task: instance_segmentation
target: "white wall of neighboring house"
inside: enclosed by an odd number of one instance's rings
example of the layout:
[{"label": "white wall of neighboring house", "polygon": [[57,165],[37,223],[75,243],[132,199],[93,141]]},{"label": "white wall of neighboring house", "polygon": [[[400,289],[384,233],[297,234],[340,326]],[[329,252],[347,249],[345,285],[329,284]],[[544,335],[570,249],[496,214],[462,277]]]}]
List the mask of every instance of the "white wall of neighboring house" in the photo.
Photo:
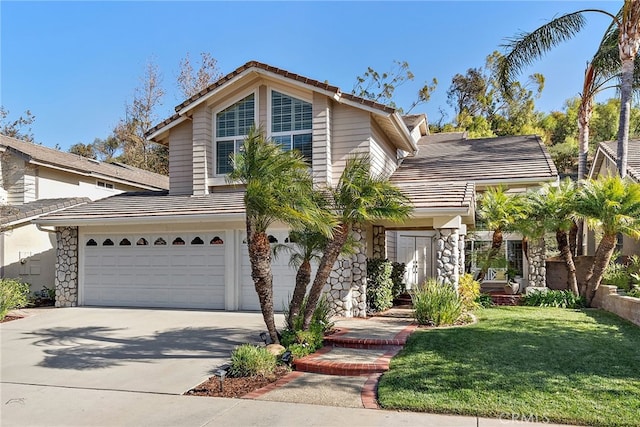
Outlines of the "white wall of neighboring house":
[{"label": "white wall of neighboring house", "polygon": [[31,285],[31,291],[39,291],[45,286],[49,288],[54,288],[56,254],[55,253],[55,234],[39,231],[36,226],[32,224],[25,225],[3,232],[2,247],[2,277],[11,278],[18,278]]}]

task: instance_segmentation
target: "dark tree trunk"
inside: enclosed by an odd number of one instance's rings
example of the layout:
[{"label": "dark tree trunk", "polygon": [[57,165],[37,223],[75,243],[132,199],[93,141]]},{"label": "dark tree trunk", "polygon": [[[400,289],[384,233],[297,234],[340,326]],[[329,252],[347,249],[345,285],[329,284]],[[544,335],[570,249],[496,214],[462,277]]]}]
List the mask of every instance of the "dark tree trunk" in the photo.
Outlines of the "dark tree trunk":
[{"label": "dark tree trunk", "polygon": [[290,302],[287,320],[287,324],[289,328],[293,329],[294,324],[294,320],[299,313],[306,294],[307,288],[310,281],[311,271],[311,265],[309,260],[305,259],[300,266],[296,275],[296,282],[292,298]]},{"label": "dark tree trunk", "polygon": [[596,251],[594,262],[587,275],[586,282],[587,282],[585,296],[586,303],[587,307],[590,307],[596,292],[601,283],[604,272],[609,263],[616,246],[617,239],[616,235],[605,234],[602,239]]},{"label": "dark tree trunk", "polygon": [[247,237],[249,257],[251,262],[251,274],[262,311],[264,321],[270,336],[273,343],[279,343],[277,331],[274,318],[273,297],[273,280],[271,268],[271,249],[266,232],[255,232],[253,225],[249,217],[247,217]]},{"label": "dark tree trunk", "polygon": [[492,244],[486,259],[476,280],[481,281],[483,280],[490,266],[492,261],[496,258],[502,246],[503,240],[503,234],[501,229],[497,229],[493,231],[492,240]]},{"label": "dark tree trunk", "polygon": [[341,224],[335,232],[333,237],[326,246],[319,264],[318,269],[308,296],[304,314],[303,330],[308,330],[312,317],[323,290],[332,270],[334,265],[338,258],[349,235],[350,229],[347,224]]},{"label": "dark tree trunk", "polygon": [[573,256],[584,255],[582,252],[583,238],[582,234],[583,230],[584,222],[580,220],[576,223],[575,220],[569,232],[569,245],[570,251]]},{"label": "dark tree trunk", "polygon": [[576,275],[576,269],[572,253],[570,248],[570,244],[568,236],[566,232],[562,230],[556,230],[556,239],[561,257],[565,263],[567,271],[567,286],[577,297],[579,294]]}]

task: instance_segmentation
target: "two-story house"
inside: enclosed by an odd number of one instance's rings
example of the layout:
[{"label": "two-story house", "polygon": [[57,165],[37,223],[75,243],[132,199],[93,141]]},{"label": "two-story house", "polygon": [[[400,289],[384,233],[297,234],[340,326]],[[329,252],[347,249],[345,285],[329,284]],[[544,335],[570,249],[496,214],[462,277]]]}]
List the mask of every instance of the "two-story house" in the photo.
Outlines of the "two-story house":
[{"label": "two-story house", "polygon": [[[538,138],[529,137],[473,143],[461,137],[429,136],[426,115],[401,116],[395,109],[343,92],[337,87],[258,62],[248,62],[176,107],[176,113],[149,131],[148,139],[170,147],[170,189],[168,194],[156,192],[127,193],[41,217],[39,224],[57,227],[60,241],[58,295],[57,305],[100,305],[259,310],[247,255],[242,188],[230,186],[224,176],[231,170],[230,155],[239,151],[250,127],[260,126],[268,136],[286,149],[298,149],[310,163],[313,179],[317,186],[330,186],[337,181],[349,156],[359,152],[369,154],[373,173],[388,176],[409,196],[416,210],[405,224],[364,224],[353,236],[362,242],[360,252],[337,263],[325,290],[335,312],[349,317],[366,315],[366,258],[372,256],[398,259],[410,263],[409,281],[418,282],[429,276],[454,284],[465,267],[464,257],[466,229],[474,224],[476,180],[481,186],[489,183],[478,178],[484,169],[477,164],[488,165],[501,183],[509,175],[520,187],[557,179],[557,173]],[[275,308],[285,307],[293,288],[295,273],[284,256],[273,260]],[[270,232],[271,242],[288,242],[288,228],[276,225]],[[516,160],[527,155],[522,171]]]},{"label": "two-story house", "polygon": [[121,164],[104,163],[39,145],[0,135],[0,277],[19,278],[31,285],[31,290],[36,292],[46,287],[53,288],[55,280],[56,246],[56,234],[36,226],[32,221],[48,213],[128,191],[168,189],[168,177]]}]

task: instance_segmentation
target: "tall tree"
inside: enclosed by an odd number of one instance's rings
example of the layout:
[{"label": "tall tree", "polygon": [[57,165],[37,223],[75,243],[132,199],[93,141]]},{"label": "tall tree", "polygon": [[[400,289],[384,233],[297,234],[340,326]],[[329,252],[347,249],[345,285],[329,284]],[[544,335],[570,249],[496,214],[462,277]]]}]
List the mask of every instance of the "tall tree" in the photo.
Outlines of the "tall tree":
[{"label": "tall tree", "polygon": [[362,75],[357,77],[352,90],[352,94],[395,108],[407,114],[418,105],[427,102],[437,86],[437,79],[433,77],[431,84],[425,83],[418,91],[416,99],[405,112],[402,107],[397,107],[393,99],[395,90],[406,83],[414,80],[414,76],[407,61],[402,61],[394,60],[390,71],[380,73],[371,67],[368,67],[366,72]]},{"label": "tall tree", "polygon": [[[594,12],[603,14],[611,18],[612,24],[604,35],[602,46],[606,46],[611,34],[617,34],[619,61],[620,59],[620,97],[621,101],[620,116],[620,124],[618,134],[618,170],[621,176],[625,176],[627,167],[627,152],[631,98],[634,73],[634,62],[640,46],[640,0],[625,0],[623,6],[616,16],[602,9],[585,9],[563,15],[545,24],[532,32],[518,35],[505,45],[506,53],[500,64],[499,80],[503,85],[507,85],[520,71],[554,47],[578,34],[586,25],[585,13]],[[587,133],[580,141],[581,145],[579,167],[580,174],[584,177],[586,170],[586,155],[585,144],[588,140],[588,121],[590,117],[594,94],[598,89],[598,79],[606,78],[610,70],[599,67],[603,62],[598,61],[597,57],[587,66],[583,88],[580,121],[581,132]]]},{"label": "tall tree", "polygon": [[252,128],[244,141],[243,149],[233,157],[233,170],[228,176],[229,183],[239,183],[245,186],[245,197],[247,242],[251,269],[251,274],[260,304],[263,317],[273,343],[279,343],[273,312],[273,289],[271,263],[272,254],[267,232],[268,227],[277,221],[299,228],[309,225],[327,235],[331,234],[334,223],[326,211],[318,207],[313,197],[313,186],[307,163],[298,151],[283,151],[280,146],[266,139],[263,132]]},{"label": "tall tree", "polygon": [[72,145],[69,149],[69,153],[75,154],[84,157],[91,159],[98,159],[94,148],[92,144],[85,144],[80,142]]},{"label": "tall tree", "polygon": [[156,110],[161,103],[165,92],[162,86],[162,78],[157,65],[150,60],[146,65],[144,73],[141,79],[141,85],[135,89],[132,103],[126,105],[126,116],[118,124],[114,130],[114,135],[121,143],[123,153],[121,157],[123,163],[160,173],[168,174],[168,157],[167,148],[158,144],[148,141],[145,136],[146,132],[157,122]]},{"label": "tall tree", "polygon": [[222,76],[217,61],[210,53],[202,52],[200,55],[200,67],[195,72],[188,52],[179,65],[180,70],[177,79],[178,86],[184,98],[189,98],[206,88],[217,80]]},{"label": "tall tree", "polygon": [[601,283],[604,272],[611,259],[616,246],[618,233],[622,233],[640,239],[640,184],[615,176],[613,177],[602,177],[595,181],[591,180],[586,182],[580,190],[576,203],[576,211],[578,215],[586,220],[590,228],[600,228],[603,234],[601,241],[598,245],[593,263],[588,271],[586,279],[586,287],[583,291],[588,306],[590,306],[597,290]]},{"label": "tall tree", "polygon": [[2,106],[0,106],[0,134],[22,140],[29,142],[35,142],[33,134],[30,127],[34,122],[36,117],[28,110],[14,121],[7,121],[7,117],[9,116],[9,111]]},{"label": "tall tree", "polygon": [[413,209],[408,198],[384,176],[378,175],[372,175],[370,168],[370,160],[368,156],[356,156],[348,159],[336,187],[328,189],[329,203],[337,218],[338,225],[334,231],[325,248],[315,277],[309,292],[304,313],[303,329],[308,329],[317,304],[334,265],[348,240],[354,226],[377,220],[401,221],[408,218]]}]

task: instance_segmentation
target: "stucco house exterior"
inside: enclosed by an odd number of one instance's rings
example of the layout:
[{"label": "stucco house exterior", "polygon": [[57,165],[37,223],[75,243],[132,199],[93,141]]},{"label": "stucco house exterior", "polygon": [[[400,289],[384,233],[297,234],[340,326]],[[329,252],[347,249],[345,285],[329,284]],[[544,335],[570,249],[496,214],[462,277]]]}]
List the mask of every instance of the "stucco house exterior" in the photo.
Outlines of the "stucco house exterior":
[{"label": "stucco house exterior", "polygon": [[[153,128],[147,138],[169,147],[170,190],[125,193],[47,215],[37,220],[38,224],[56,227],[59,241],[58,258],[61,279],[57,283],[57,306],[94,305],[199,308],[233,310],[259,310],[259,306],[250,272],[244,221],[243,189],[228,184],[224,176],[230,171],[229,155],[241,149],[241,144],[251,125],[261,126],[269,137],[288,149],[298,149],[308,159],[315,184],[320,187],[336,183],[348,157],[358,152],[370,155],[372,173],[388,176],[410,199],[415,209],[411,218],[403,224],[382,223],[364,224],[354,232],[354,238],[362,243],[358,253],[337,262],[325,289],[334,313],[346,316],[366,316],[366,257],[386,257],[409,264],[407,279],[412,284],[431,276],[455,285],[465,268],[465,237],[474,226],[476,192],[495,184],[505,184],[519,191],[546,181],[557,181],[557,172],[538,137],[495,138],[487,140],[467,140],[463,134],[429,135],[427,119],[423,114],[403,116],[390,107],[343,92],[336,86],[251,60],[176,107],[176,113]],[[284,256],[273,261],[275,307],[282,310],[294,286],[295,273]],[[287,243],[289,230],[282,225],[270,229],[270,241]]]},{"label": "stucco house exterior", "polygon": [[[596,179],[600,176],[612,176],[618,173],[616,164],[617,154],[617,141],[599,142],[589,174],[589,178]],[[628,155],[627,176],[636,182],[640,182],[640,139],[630,139],[628,145]],[[626,235],[621,235],[618,244],[618,248],[622,256],[640,255],[640,241]],[[588,241],[588,254],[595,254],[595,240],[592,232]]]},{"label": "stucco house exterior", "polygon": [[39,228],[32,221],[48,213],[129,191],[168,189],[168,177],[123,165],[99,162],[39,145],[0,135],[0,277],[17,278],[31,284],[31,290],[36,292],[46,287],[53,288],[55,283],[56,243],[56,232]]}]

